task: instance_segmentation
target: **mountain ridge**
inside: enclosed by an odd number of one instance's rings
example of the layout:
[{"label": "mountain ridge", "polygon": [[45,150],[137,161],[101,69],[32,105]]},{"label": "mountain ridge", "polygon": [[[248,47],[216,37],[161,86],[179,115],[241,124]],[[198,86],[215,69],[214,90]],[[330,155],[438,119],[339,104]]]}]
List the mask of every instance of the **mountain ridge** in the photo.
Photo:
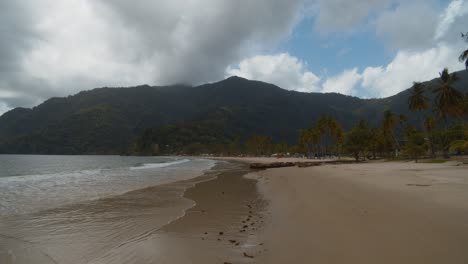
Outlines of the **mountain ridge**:
[{"label": "mountain ridge", "polygon": [[[308,93],[285,90],[275,85],[259,81],[253,81],[238,77],[231,77],[221,81],[193,87],[185,85],[157,86],[141,85],[133,87],[112,88],[106,87],[83,91],[67,97],[53,97],[32,108],[15,108],[0,116],[0,153],[77,154],[116,154],[125,152],[146,129],[188,122],[204,122],[204,116],[221,109],[229,111],[230,115],[228,127],[236,131],[242,139],[253,134],[263,134],[272,136],[273,140],[293,143],[297,136],[299,129],[309,127],[323,114],[333,115],[348,130],[358,119],[365,119],[374,125],[378,124],[384,110],[389,109],[395,112],[408,115],[410,120],[416,120],[416,116],[407,109],[408,89],[393,96],[379,99],[366,99],[334,93]],[[461,80],[455,85],[465,93],[468,92],[468,75],[466,71],[457,72]],[[425,84],[432,87],[437,79],[433,79]]]}]

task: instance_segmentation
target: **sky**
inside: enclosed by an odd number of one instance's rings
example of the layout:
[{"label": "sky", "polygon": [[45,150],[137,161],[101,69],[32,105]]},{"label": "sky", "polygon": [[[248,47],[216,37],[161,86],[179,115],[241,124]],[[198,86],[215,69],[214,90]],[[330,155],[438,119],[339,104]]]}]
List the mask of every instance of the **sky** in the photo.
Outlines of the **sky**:
[{"label": "sky", "polygon": [[186,84],[195,85],[218,81],[234,75],[250,79],[273,83],[284,89],[305,92],[334,92],[365,98],[380,98],[390,96],[410,87],[414,81],[425,81],[435,78],[445,66],[451,71],[464,70],[464,65],[458,61],[458,56],[468,45],[460,38],[460,33],[468,31],[468,0],[202,0],[22,0],[8,1],[0,1],[0,114],[16,107],[33,107],[50,97],[65,96],[98,87],[123,87],[144,84],[155,85]]}]

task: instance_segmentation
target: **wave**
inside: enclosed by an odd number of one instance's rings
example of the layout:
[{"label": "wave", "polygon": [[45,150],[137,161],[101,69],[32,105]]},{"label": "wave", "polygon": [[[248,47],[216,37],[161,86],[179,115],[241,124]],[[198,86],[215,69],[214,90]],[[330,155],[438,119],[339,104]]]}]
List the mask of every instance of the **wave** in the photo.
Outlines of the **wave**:
[{"label": "wave", "polygon": [[166,167],[184,163],[191,161],[188,159],[180,159],[182,160],[171,161],[173,162],[157,163],[144,163],[140,165],[129,168],[132,170],[149,169]]}]

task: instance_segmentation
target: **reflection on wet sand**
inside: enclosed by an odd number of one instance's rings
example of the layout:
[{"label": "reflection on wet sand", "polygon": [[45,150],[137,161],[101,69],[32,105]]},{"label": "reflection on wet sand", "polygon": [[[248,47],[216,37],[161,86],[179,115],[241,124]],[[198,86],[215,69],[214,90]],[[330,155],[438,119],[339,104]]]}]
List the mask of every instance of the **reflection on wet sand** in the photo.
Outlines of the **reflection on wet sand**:
[{"label": "reflection on wet sand", "polygon": [[[244,166],[237,164],[224,164],[216,167],[204,176],[191,180],[157,186],[130,192],[119,196],[77,204],[27,215],[3,218],[0,224],[0,263],[146,263],[150,262],[163,263],[183,263],[188,259],[210,260],[232,258],[234,244],[227,239],[239,241],[237,255],[240,255],[241,244],[246,247],[249,235],[254,229],[240,233],[243,218],[249,215],[253,218],[252,206],[258,206],[254,181],[241,178],[246,172]],[[184,192],[190,187],[184,198]],[[208,181],[218,176],[216,180]],[[222,238],[218,232],[223,232]]]}]

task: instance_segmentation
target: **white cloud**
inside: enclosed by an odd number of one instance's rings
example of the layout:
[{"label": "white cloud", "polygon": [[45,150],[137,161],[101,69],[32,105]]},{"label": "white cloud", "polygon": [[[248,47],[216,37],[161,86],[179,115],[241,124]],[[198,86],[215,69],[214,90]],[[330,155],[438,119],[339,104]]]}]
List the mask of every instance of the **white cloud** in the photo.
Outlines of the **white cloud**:
[{"label": "white cloud", "polygon": [[297,58],[286,53],[281,54],[260,56],[256,56],[243,60],[235,67],[228,67],[226,71],[226,76],[237,76],[253,80],[257,80],[272,83],[284,89],[305,92],[334,92],[349,95],[355,94],[355,88],[361,78],[358,72],[357,68],[347,71],[327,79],[322,83],[320,78],[315,74],[309,70],[306,64]]},{"label": "white cloud", "polygon": [[362,78],[360,74],[359,75],[358,70],[359,69],[355,68],[351,70],[347,70],[340,74],[336,76],[332,77],[328,79],[324,82],[322,92],[327,93],[336,92],[334,93],[339,93],[347,95],[356,95],[356,89],[355,91],[356,86]]},{"label": "white cloud", "polygon": [[[437,13],[434,6],[433,1],[414,0],[401,2],[396,8],[384,11],[377,19],[375,25],[377,35],[384,40],[390,46],[397,49],[424,49],[433,45],[433,39],[438,20],[437,19]],[[417,18],[414,16],[419,16],[419,13],[424,19]]]},{"label": "white cloud", "polygon": [[319,84],[320,78],[313,73],[307,70],[307,66],[300,60],[286,53],[276,55],[256,56],[244,60],[239,63],[238,67],[228,67],[225,73],[229,76],[235,76],[272,83],[284,89],[306,92],[319,91]]},{"label": "white cloud", "polygon": [[362,92],[371,97],[385,97],[393,95],[410,87],[414,81],[426,81],[437,77],[439,72],[446,66],[452,71],[462,70],[464,66],[457,61],[458,53],[462,48],[455,46],[442,44],[436,47],[420,52],[400,51],[389,65],[378,67],[369,67],[364,70],[362,74],[362,87],[366,90]]},{"label": "white cloud", "polygon": [[2,115],[4,113],[9,110],[9,108],[5,103],[1,102],[0,103],[0,115]]},{"label": "white cloud", "polygon": [[448,6],[445,11],[440,17],[440,21],[437,27],[435,36],[434,37],[435,40],[440,40],[445,35],[457,18],[464,16],[468,13],[468,4],[463,0],[453,0]]},{"label": "white cloud", "polygon": [[226,66],[259,50],[269,49],[288,35],[299,18],[303,0],[260,0],[244,2],[225,0],[163,0],[159,1],[147,0],[132,1],[122,0],[70,0],[66,1],[44,0],[16,0],[0,2],[0,21],[3,27],[0,42],[0,91],[16,91],[24,95],[20,97],[0,97],[0,101],[11,107],[32,105],[51,96],[63,96],[85,89],[103,86],[130,86],[144,83],[158,85],[178,83],[198,84],[223,78]]},{"label": "white cloud", "polygon": [[307,65],[298,59],[286,53],[266,56],[256,56],[244,60],[236,67],[229,67],[226,71],[227,76],[235,75],[249,79],[264,81],[275,84],[284,89],[308,92],[334,92],[348,95],[379,98],[391,96],[411,87],[413,81],[427,81],[437,77],[439,72],[447,66],[451,72],[461,70],[465,67],[457,61],[458,54],[463,48],[463,43],[451,45],[444,44],[421,51],[399,51],[393,60],[388,65],[373,67],[367,67],[360,72],[357,68],[346,70],[336,75],[321,79],[315,74],[307,69]]}]

